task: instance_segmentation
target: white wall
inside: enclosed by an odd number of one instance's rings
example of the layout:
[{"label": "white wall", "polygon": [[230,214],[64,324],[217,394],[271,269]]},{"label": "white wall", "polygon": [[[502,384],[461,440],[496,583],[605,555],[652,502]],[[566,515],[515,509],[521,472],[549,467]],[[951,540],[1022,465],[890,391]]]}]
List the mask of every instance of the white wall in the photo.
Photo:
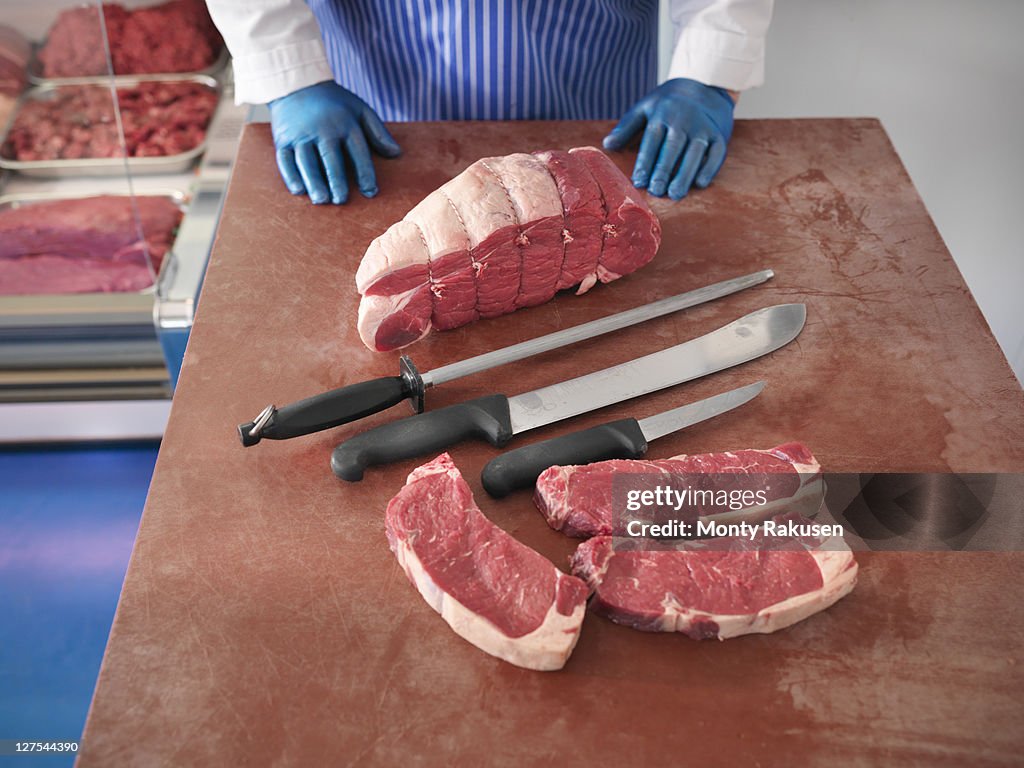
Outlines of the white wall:
[{"label": "white wall", "polygon": [[[878,116],[882,121],[996,337],[1020,380],[1024,381],[1024,2],[1015,0],[777,0],[768,39],[765,86],[742,95],[737,117]],[[667,69],[667,29],[662,31],[662,64]]]}]

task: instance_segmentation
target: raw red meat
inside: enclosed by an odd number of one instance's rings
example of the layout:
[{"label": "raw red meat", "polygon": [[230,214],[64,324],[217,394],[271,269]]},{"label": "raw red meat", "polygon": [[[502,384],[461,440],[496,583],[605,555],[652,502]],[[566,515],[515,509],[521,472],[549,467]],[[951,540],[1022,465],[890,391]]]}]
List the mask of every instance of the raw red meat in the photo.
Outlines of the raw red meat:
[{"label": "raw red meat", "polygon": [[[177,205],[166,197],[136,197],[134,209],[130,198],[122,196],[100,196],[35,203],[0,212],[0,295],[11,295],[127,291],[142,290],[150,285],[172,243],[182,215]],[[135,210],[139,214],[144,240],[140,240]],[[147,250],[152,262],[152,271],[147,262]]]},{"label": "raw red meat", "polygon": [[[534,501],[552,528],[571,536],[582,537],[619,534],[614,524],[624,522],[621,502],[617,510],[613,498],[613,492],[623,493],[624,481],[613,481],[628,474],[641,475],[679,490],[702,483],[722,486],[726,475],[746,475],[757,486],[767,486],[759,478],[771,475],[768,504],[725,512],[721,508],[695,509],[696,514],[706,520],[734,521],[763,519],[777,513],[781,506],[790,506],[804,498],[816,501],[822,496],[820,465],[806,446],[793,442],[765,450],[752,449],[697,455],[683,455],[661,460],[614,460],[579,466],[552,466],[539,476],[535,488]],[[644,482],[645,487],[656,483]]]},{"label": "raw red meat", "polygon": [[[106,86],[65,86],[55,89],[51,97],[26,102],[16,116],[3,148],[4,157],[21,161],[122,157],[122,153],[110,91]],[[117,93],[128,155],[132,157],[176,155],[190,150],[201,144],[218,101],[216,92],[202,84],[187,82],[145,82],[135,86],[118,88]]]},{"label": "raw red meat", "polygon": [[153,275],[141,259],[131,262],[114,262],[98,260],[68,258],[60,254],[41,254],[25,258],[0,260],[0,296],[53,294],[133,292],[145,289],[153,284]]},{"label": "raw red meat", "polygon": [[27,85],[27,64],[30,53],[29,43],[19,32],[11,27],[0,24],[0,134],[3,131],[13,113],[18,97]]},{"label": "raw red meat", "polygon": [[457,634],[482,650],[518,666],[539,670],[561,669],[575,646],[584,614],[588,591],[583,582],[558,570],[550,561],[521,543],[487,519],[475,504],[471,490],[448,455],[444,454],[411,472],[405,485],[389,504],[384,519],[389,544],[407,575],[430,606],[439,613]]},{"label": "raw red meat", "polygon": [[[107,3],[102,6],[114,74],[178,73],[200,71],[212,65],[220,54],[223,43],[202,0],[172,0],[161,5],[129,10],[117,4]],[[104,47],[98,8],[91,6],[62,11],[48,33],[47,42],[38,55],[46,78],[102,75],[107,73],[109,67]]]},{"label": "raw red meat", "polygon": [[[16,30],[9,26],[0,24],[0,95],[16,97],[23,91],[27,83],[27,65],[30,54],[30,47],[28,41]],[[0,118],[0,131],[4,121]]]},{"label": "raw red meat", "polygon": [[653,258],[660,243],[661,225],[644,200],[606,155],[588,146],[564,152],[521,153],[479,160],[433,193],[369,245],[357,272],[356,284],[361,296],[357,329],[370,350],[392,350],[414,342],[434,328],[446,330],[483,318],[494,317],[550,300],[558,290],[578,285],[581,294],[598,282],[610,282],[641,267]]},{"label": "raw red meat", "polygon": [[[618,623],[646,631],[681,632],[695,639],[728,638],[751,633],[769,633],[791,625],[834,604],[855,587],[858,565],[842,538],[790,536],[766,537],[762,534],[753,539],[737,537],[681,542],[671,548],[631,549],[607,536],[596,536],[580,545],[572,558],[572,570],[595,590],[590,609]],[[811,521],[795,516],[784,516],[778,521],[806,525]]]}]

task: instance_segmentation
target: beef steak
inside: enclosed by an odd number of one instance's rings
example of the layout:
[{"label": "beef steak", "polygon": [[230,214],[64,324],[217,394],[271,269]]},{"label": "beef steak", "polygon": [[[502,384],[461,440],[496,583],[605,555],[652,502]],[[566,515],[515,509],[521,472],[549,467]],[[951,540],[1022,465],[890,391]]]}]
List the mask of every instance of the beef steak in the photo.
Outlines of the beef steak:
[{"label": "beef steak", "polygon": [[[590,608],[615,622],[646,631],[681,632],[695,639],[727,638],[754,633],[770,633],[793,624],[831,606],[855,587],[858,565],[842,538],[783,537],[768,539],[761,535],[755,538],[724,538],[676,543],[672,548],[628,549],[621,542],[617,549],[610,536],[595,536],[580,545],[571,559],[573,571],[595,591]],[[806,519],[790,516],[797,525],[810,523]]]},{"label": "beef steak", "polygon": [[[613,498],[617,491],[621,496],[623,485],[616,485],[616,479],[628,474],[639,475],[678,489],[705,484],[722,485],[729,475],[745,475],[759,485],[769,486],[767,504],[736,510],[698,509],[700,518],[725,522],[764,519],[805,497],[811,499],[822,494],[820,466],[808,448],[800,443],[793,442],[765,450],[752,449],[707,454],[683,455],[661,460],[613,460],[578,466],[552,466],[537,478],[534,496],[535,503],[551,527],[570,536],[581,537],[616,534],[615,524],[623,520],[622,500]],[[767,475],[771,475],[771,483],[758,482]]]},{"label": "beef steak", "polygon": [[476,505],[469,487],[448,455],[444,454],[411,472],[405,485],[389,503],[384,517],[388,543],[407,575],[430,606],[462,637],[483,651],[521,667],[538,670],[557,670],[564,665],[577,642],[588,593],[585,583],[558,570],[548,559],[521,543],[486,518]]}]

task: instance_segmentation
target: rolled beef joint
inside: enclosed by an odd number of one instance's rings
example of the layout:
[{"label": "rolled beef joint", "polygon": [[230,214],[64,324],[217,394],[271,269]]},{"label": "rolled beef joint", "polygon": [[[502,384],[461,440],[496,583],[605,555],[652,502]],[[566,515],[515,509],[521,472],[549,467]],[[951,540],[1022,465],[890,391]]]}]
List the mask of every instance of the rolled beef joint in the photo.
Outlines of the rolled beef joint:
[{"label": "rolled beef joint", "polygon": [[[688,508],[693,518],[726,523],[763,520],[786,508],[799,505],[813,513],[823,494],[820,465],[806,446],[796,441],[767,449],[750,449],[704,454],[682,455],[660,460],[613,460],[578,466],[552,466],[539,476],[535,488],[534,501],[550,526],[570,536],[621,535],[626,532],[616,529],[626,522],[622,501],[614,496],[624,492],[630,474],[644,479],[637,487],[651,488],[660,484],[679,490],[691,487],[715,490],[749,487],[764,488],[766,503],[734,509],[713,505]],[[732,481],[730,476],[745,476]]]},{"label": "rolled beef joint", "polygon": [[[679,632],[695,639],[725,639],[745,634],[777,632],[829,607],[855,588],[858,565],[841,536],[790,536],[768,537],[760,534],[754,537],[725,537],[646,549],[637,542],[615,543],[611,536],[596,536],[581,544],[571,559],[573,571],[595,591],[590,610],[617,623],[645,631]],[[809,525],[810,521],[795,515],[781,515],[774,519],[781,525]]]},{"label": "rolled beef joint", "polygon": [[475,504],[470,488],[446,453],[413,471],[401,491],[390,501],[385,514],[386,533],[391,548],[408,577],[426,601],[458,635],[485,652],[516,665],[533,670],[556,670],[562,668],[575,646],[585,612],[588,589],[582,581],[557,569],[552,563],[489,521]]},{"label": "rolled beef joint", "polygon": [[661,227],[642,197],[606,155],[592,147],[481,159],[431,194],[369,245],[358,269],[355,282],[361,297],[357,324],[361,339],[371,350],[386,351],[409,345],[434,329],[446,330],[549,301],[557,291],[576,286],[581,294],[599,282],[610,282],[643,266],[653,258],[660,243]]}]

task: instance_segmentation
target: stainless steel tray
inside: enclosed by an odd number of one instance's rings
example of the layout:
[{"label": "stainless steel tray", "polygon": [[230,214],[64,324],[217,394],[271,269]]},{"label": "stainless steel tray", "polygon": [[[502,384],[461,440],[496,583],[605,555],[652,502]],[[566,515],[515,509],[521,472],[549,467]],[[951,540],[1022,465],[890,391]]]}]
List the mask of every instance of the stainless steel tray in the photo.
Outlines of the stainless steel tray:
[{"label": "stainless steel tray", "polygon": [[155,73],[128,75],[113,75],[107,74],[88,76],[53,78],[47,78],[42,75],[42,65],[38,58],[38,53],[45,43],[32,46],[32,54],[27,67],[27,73],[29,81],[32,85],[41,86],[47,85],[52,86],[94,84],[108,85],[113,81],[116,85],[146,77],[155,77],[180,79],[203,76],[209,76],[214,77],[223,71],[230,58],[227,46],[222,46],[219,56],[210,66],[198,71],[177,73]]},{"label": "stainless steel tray", "polygon": [[[206,135],[198,145],[187,152],[160,157],[102,158],[93,158],[25,161],[15,160],[3,156],[2,149],[8,133],[24,104],[31,100],[42,99],[59,87],[70,87],[63,85],[46,85],[32,88],[22,95],[15,110],[0,136],[0,169],[6,169],[31,177],[53,179],[88,176],[124,176],[127,169],[134,173],[182,173],[188,171],[205,150],[207,141]],[[187,77],[163,75],[150,76],[118,77],[117,87],[129,87],[146,82],[191,82],[206,86],[217,93],[219,99],[222,91],[218,80],[208,75],[199,75]],[[97,87],[97,83],[89,83],[87,87]],[[104,84],[110,84],[108,78]]]},{"label": "stainless steel tray", "polygon": [[[174,245],[173,241],[153,284],[139,291],[24,295],[12,296],[0,296],[0,331],[12,321],[17,325],[33,316],[31,325],[67,324],[83,321],[99,309],[111,317],[120,318],[127,312],[151,310],[157,288],[175,269]],[[100,196],[96,194],[25,193],[0,196],[0,212],[38,203]],[[190,196],[179,189],[159,189],[136,193],[137,197],[167,197],[175,203],[184,216],[190,203]],[[128,197],[130,193],[103,193],[103,196],[117,196]]]}]

